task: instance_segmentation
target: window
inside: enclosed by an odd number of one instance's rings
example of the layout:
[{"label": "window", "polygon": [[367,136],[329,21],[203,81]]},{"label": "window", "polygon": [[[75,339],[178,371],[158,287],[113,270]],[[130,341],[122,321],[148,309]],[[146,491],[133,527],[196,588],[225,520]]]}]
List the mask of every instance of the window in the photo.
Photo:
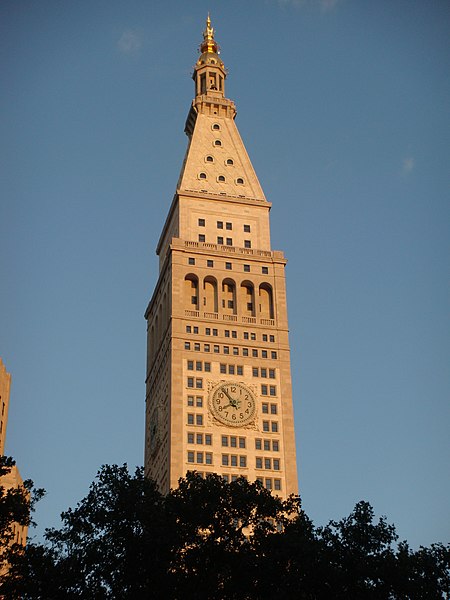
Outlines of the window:
[{"label": "window", "polygon": [[206,328],[205,330],[205,334],[207,335],[211,335],[211,330],[210,328]]},{"label": "window", "polygon": [[228,370],[229,374],[230,374],[234,375],[235,373],[235,366],[233,365],[229,365]]},{"label": "window", "polygon": [[199,218],[198,221],[198,225],[204,227],[205,225],[205,219],[201,218]]},{"label": "window", "polygon": [[196,425],[203,425],[203,415],[199,414],[197,414],[196,417]]},{"label": "window", "polygon": [[264,482],[263,478],[259,477],[257,477],[256,480],[256,482],[260,483],[262,486]]},{"label": "window", "polygon": [[189,265],[195,265],[195,258],[189,257],[188,262]]},{"label": "window", "polygon": [[269,407],[268,403],[263,403],[262,406],[262,413],[264,414],[268,414],[269,412]]},{"label": "window", "polygon": [[263,430],[264,432],[268,432],[270,431],[269,422],[270,421],[263,421]]},{"label": "window", "polygon": [[244,247],[247,248],[251,248],[251,241],[249,240],[244,240]]},{"label": "window", "polygon": [[255,463],[256,468],[258,469],[262,469],[262,458],[257,457]]},{"label": "window", "polygon": [[237,338],[237,331],[234,330],[230,333],[232,333],[232,338]]},{"label": "window", "polygon": [[228,447],[228,437],[226,436],[222,436],[221,441],[222,439],[222,446],[224,447]]},{"label": "window", "polygon": [[200,351],[200,343],[194,343],[194,350],[196,351]]},{"label": "window", "polygon": [[234,163],[234,161],[230,158],[226,160],[226,164],[229,166],[233,165]]},{"label": "window", "polygon": [[228,270],[232,270],[232,263],[230,262],[226,262],[225,265],[226,269]]},{"label": "window", "polygon": [[203,405],[203,398],[201,397],[196,397],[196,406],[198,407],[202,407]]},{"label": "window", "polygon": [[226,364],[222,364],[221,362],[220,367],[220,373],[225,374],[226,374],[227,370],[227,368]]},{"label": "window", "polygon": [[276,351],[272,351],[271,354],[271,358],[273,359],[277,359],[277,353]]},{"label": "window", "polygon": [[249,334],[248,332],[244,332],[244,339],[248,339],[247,340],[249,339]]},{"label": "window", "polygon": [[250,265],[246,264],[244,264],[244,272],[250,272]]},{"label": "window", "polygon": [[245,232],[249,233],[251,229],[249,224],[244,224],[243,229],[244,227],[244,232]]},{"label": "window", "polygon": [[234,448],[238,447],[237,446],[237,440],[236,436],[230,436],[230,446]]},{"label": "window", "polygon": [[251,340],[256,340],[256,333],[251,333]]},{"label": "window", "polygon": [[219,353],[220,351],[219,345],[214,345],[213,349],[214,353]]},{"label": "window", "polygon": [[229,456],[225,454],[223,454],[222,457],[222,465],[224,466],[228,466],[229,464]]},{"label": "window", "polygon": [[223,349],[224,354],[229,354],[229,346],[224,346]]},{"label": "window", "polygon": [[276,396],[276,386],[274,385],[270,385],[269,389],[270,393],[270,396]]},{"label": "window", "polygon": [[211,363],[207,362],[204,363],[204,368],[205,372],[211,372]]},{"label": "window", "polygon": [[214,261],[212,260],[207,260],[207,267],[213,267],[214,265]]},{"label": "window", "polygon": [[218,331],[217,329],[213,329],[213,336],[217,336],[218,335]]},{"label": "window", "polygon": [[194,388],[194,378],[192,377],[188,377],[187,380],[187,387],[190,388]]},{"label": "window", "polygon": [[229,483],[229,475],[225,474],[222,475],[223,480],[227,483]]},{"label": "window", "polygon": [[243,373],[243,366],[238,365],[237,368],[237,375],[241,375],[242,377]]},{"label": "window", "polygon": [[210,345],[208,344],[204,344],[204,352],[210,352]]},{"label": "window", "polygon": [[237,467],[238,463],[238,459],[237,455],[231,455],[231,466],[236,467]]},{"label": "window", "polygon": [[212,445],[212,435],[210,434],[205,434],[205,445]]},{"label": "window", "polygon": [[265,485],[266,489],[271,490],[272,488],[272,479],[268,478],[266,478],[265,481]]},{"label": "window", "polygon": [[266,350],[262,350],[261,353],[262,358],[266,358],[268,357],[267,352]]},{"label": "window", "polygon": [[196,461],[198,464],[202,464],[203,462],[203,452],[197,452],[197,459]]},{"label": "window", "polygon": [[232,238],[226,238],[226,245],[230,246],[234,245],[233,244]]},{"label": "window", "polygon": [[275,404],[271,404],[270,407],[270,413],[273,414],[277,414],[277,405]]},{"label": "window", "polygon": [[211,465],[212,463],[212,453],[208,452],[206,452],[205,455],[205,464]]},{"label": "window", "polygon": [[194,370],[194,362],[192,361],[187,361],[187,369],[190,370]]},{"label": "window", "polygon": [[243,348],[242,351],[243,356],[248,356],[249,354],[248,348]]},{"label": "window", "polygon": [[214,145],[218,147],[221,147],[222,146],[222,142],[219,140],[217,138],[214,142]]},{"label": "window", "polygon": [[216,123],[215,122],[212,126],[212,129],[215,130],[220,130],[220,125]]},{"label": "window", "polygon": [[246,446],[246,441],[244,437],[239,437],[239,448],[245,448]]},{"label": "window", "polygon": [[254,357],[258,357],[258,351],[257,349],[253,349],[252,352],[252,356]]},{"label": "window", "polygon": [[187,325],[186,328],[186,333],[191,333],[192,328],[190,327],[192,326]]},{"label": "window", "polygon": [[262,267],[262,274],[268,274],[268,267]]},{"label": "window", "polygon": [[187,416],[187,421],[188,425],[193,425],[194,423],[194,414],[188,413]]},{"label": "window", "polygon": [[259,371],[258,367],[253,367],[252,369],[252,373],[253,377],[258,377],[259,375]]},{"label": "window", "polygon": [[205,235],[203,234],[199,234],[198,239],[199,242],[205,242]]},{"label": "window", "polygon": [[228,230],[232,230],[232,223],[230,222],[226,222],[226,229]]},{"label": "window", "polygon": [[276,470],[280,470],[280,460],[278,459],[273,459],[273,469]]},{"label": "window", "polygon": [[196,361],[196,371],[202,371],[202,362],[200,361]]},{"label": "window", "polygon": [[194,452],[190,451],[188,451],[187,456],[187,461],[190,463],[194,463]]},{"label": "window", "polygon": [[239,458],[239,466],[241,467],[245,467],[247,466],[246,457],[241,455]]},{"label": "window", "polygon": [[244,184],[244,179],[242,178],[237,178],[236,181],[237,184],[242,184],[240,185]]},{"label": "window", "polygon": [[217,221],[217,228],[219,229],[223,229],[223,222],[221,221]]},{"label": "window", "polygon": [[191,303],[195,305],[197,304],[197,298],[196,296],[192,296],[191,299]]},{"label": "window", "polygon": [[268,338],[267,334],[263,334],[262,336],[262,340],[265,342],[269,341],[268,340]]},{"label": "window", "polygon": [[272,422],[272,426],[271,428],[273,433],[277,433],[278,431],[278,422],[274,421]]},{"label": "window", "polygon": [[262,440],[260,439],[255,439],[255,449],[257,450],[261,450],[262,448]]},{"label": "window", "polygon": [[275,369],[269,369],[269,378],[274,379],[275,379]]},{"label": "window", "polygon": [[204,444],[203,443],[203,435],[202,433],[198,433],[196,436],[196,443],[200,445]]},{"label": "window", "polygon": [[220,182],[225,182],[225,176],[221,175],[219,175],[217,179],[219,183]]},{"label": "window", "polygon": [[217,239],[217,244],[219,245],[223,245],[223,240],[225,239],[221,236],[218,236]]},{"label": "window", "polygon": [[266,396],[268,395],[268,386],[264,384],[262,384],[261,387],[261,395]]},{"label": "window", "polygon": [[267,378],[267,369],[265,368],[261,368],[261,377],[263,378]]},{"label": "window", "polygon": [[202,389],[203,387],[203,379],[199,378],[196,379],[195,387],[198,389]]},{"label": "window", "polygon": [[278,491],[281,490],[281,480],[279,479],[274,479],[274,489]]},{"label": "window", "polygon": [[264,440],[264,450],[266,451],[270,451],[270,440]]},{"label": "window", "polygon": [[194,397],[192,396],[188,396],[187,401],[187,405],[190,406],[194,406]]},{"label": "window", "polygon": [[214,162],[214,160],[213,156],[209,155],[207,155],[205,160],[207,161],[205,162]]},{"label": "window", "polygon": [[272,443],[272,450],[276,452],[280,451],[279,450],[279,442],[274,440]]},{"label": "window", "polygon": [[274,335],[270,335],[270,342],[275,342],[275,337]]},{"label": "window", "polygon": [[185,342],[184,345],[185,350],[190,350],[190,346],[191,348],[190,342]]},{"label": "window", "polygon": [[206,179],[207,177],[206,173],[204,172],[202,172],[199,174],[199,178],[202,179]]},{"label": "window", "polygon": [[194,442],[194,434],[192,433],[188,433],[187,436],[187,441],[189,444],[193,444]]},{"label": "window", "polygon": [[271,459],[269,458],[265,458],[264,461],[264,465],[265,469],[271,469]]}]

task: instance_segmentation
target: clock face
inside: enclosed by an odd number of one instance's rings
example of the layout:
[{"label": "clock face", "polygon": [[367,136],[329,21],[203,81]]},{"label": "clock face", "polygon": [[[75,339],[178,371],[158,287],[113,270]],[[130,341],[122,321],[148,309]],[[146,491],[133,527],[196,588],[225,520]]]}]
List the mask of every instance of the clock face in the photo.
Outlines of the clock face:
[{"label": "clock face", "polygon": [[209,398],[209,407],[212,414],[217,420],[226,425],[236,427],[244,426],[254,421],[256,410],[256,404],[254,392],[244,384],[235,382],[222,382],[211,391]]}]

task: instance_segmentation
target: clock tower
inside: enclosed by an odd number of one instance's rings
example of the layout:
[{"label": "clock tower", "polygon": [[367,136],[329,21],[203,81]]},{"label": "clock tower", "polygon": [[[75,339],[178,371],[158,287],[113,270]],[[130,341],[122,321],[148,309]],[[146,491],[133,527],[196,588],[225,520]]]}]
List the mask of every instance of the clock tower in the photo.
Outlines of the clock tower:
[{"label": "clock tower", "polygon": [[195,97],[189,111],[185,127],[189,142],[175,194],[157,246],[159,261],[159,278],[145,314],[147,329],[145,472],[166,494],[189,469],[204,474],[215,472],[230,481],[239,476],[261,481],[264,486],[281,496],[298,492],[285,281],[286,260],[282,251],[271,250],[269,214],[271,203],[266,199],[235,124],[236,109],[234,102],[225,96],[226,72],[208,15],[198,60],[194,68]]}]

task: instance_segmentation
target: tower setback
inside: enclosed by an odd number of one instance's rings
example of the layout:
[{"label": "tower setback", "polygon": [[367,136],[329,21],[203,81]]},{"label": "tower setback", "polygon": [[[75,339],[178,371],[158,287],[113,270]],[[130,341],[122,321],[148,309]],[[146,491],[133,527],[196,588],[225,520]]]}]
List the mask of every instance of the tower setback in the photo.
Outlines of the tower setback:
[{"label": "tower setback", "polygon": [[163,493],[177,486],[178,479],[191,469],[203,473],[220,473],[227,481],[242,475],[253,481],[257,479],[280,496],[298,493],[285,280],[286,261],[282,252],[271,249],[269,214],[271,205],[266,199],[235,124],[236,109],[234,102],[225,96],[226,72],[208,15],[198,60],[194,69],[195,96],[186,121],[185,129],[189,142],[176,190],[157,248],[159,259],[159,278],[145,314],[147,325],[146,421],[145,473],[157,482]]}]

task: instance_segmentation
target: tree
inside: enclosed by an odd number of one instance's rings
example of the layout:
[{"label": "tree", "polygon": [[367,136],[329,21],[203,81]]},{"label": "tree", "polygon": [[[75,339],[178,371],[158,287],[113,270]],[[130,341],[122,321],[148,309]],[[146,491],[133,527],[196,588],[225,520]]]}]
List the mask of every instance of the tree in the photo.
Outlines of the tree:
[{"label": "tree", "polygon": [[153,482],[145,478],[140,467],[132,476],[125,466],[103,466],[85,498],[76,507],[62,514],[62,528],[47,530],[45,544],[30,544],[24,553],[17,555],[0,590],[7,598],[44,599],[78,598],[109,599],[143,598],[186,599],[289,599],[310,600],[351,599],[404,600],[447,598],[449,594],[450,549],[439,544],[413,552],[404,541],[398,545],[394,526],[387,523],[385,517],[375,521],[373,508],[366,502],[359,502],[350,516],[317,528],[301,509],[298,497],[281,500],[257,483],[251,483],[242,478],[227,485],[219,475],[210,475],[204,479],[191,472],[166,496],[161,495]]}]

